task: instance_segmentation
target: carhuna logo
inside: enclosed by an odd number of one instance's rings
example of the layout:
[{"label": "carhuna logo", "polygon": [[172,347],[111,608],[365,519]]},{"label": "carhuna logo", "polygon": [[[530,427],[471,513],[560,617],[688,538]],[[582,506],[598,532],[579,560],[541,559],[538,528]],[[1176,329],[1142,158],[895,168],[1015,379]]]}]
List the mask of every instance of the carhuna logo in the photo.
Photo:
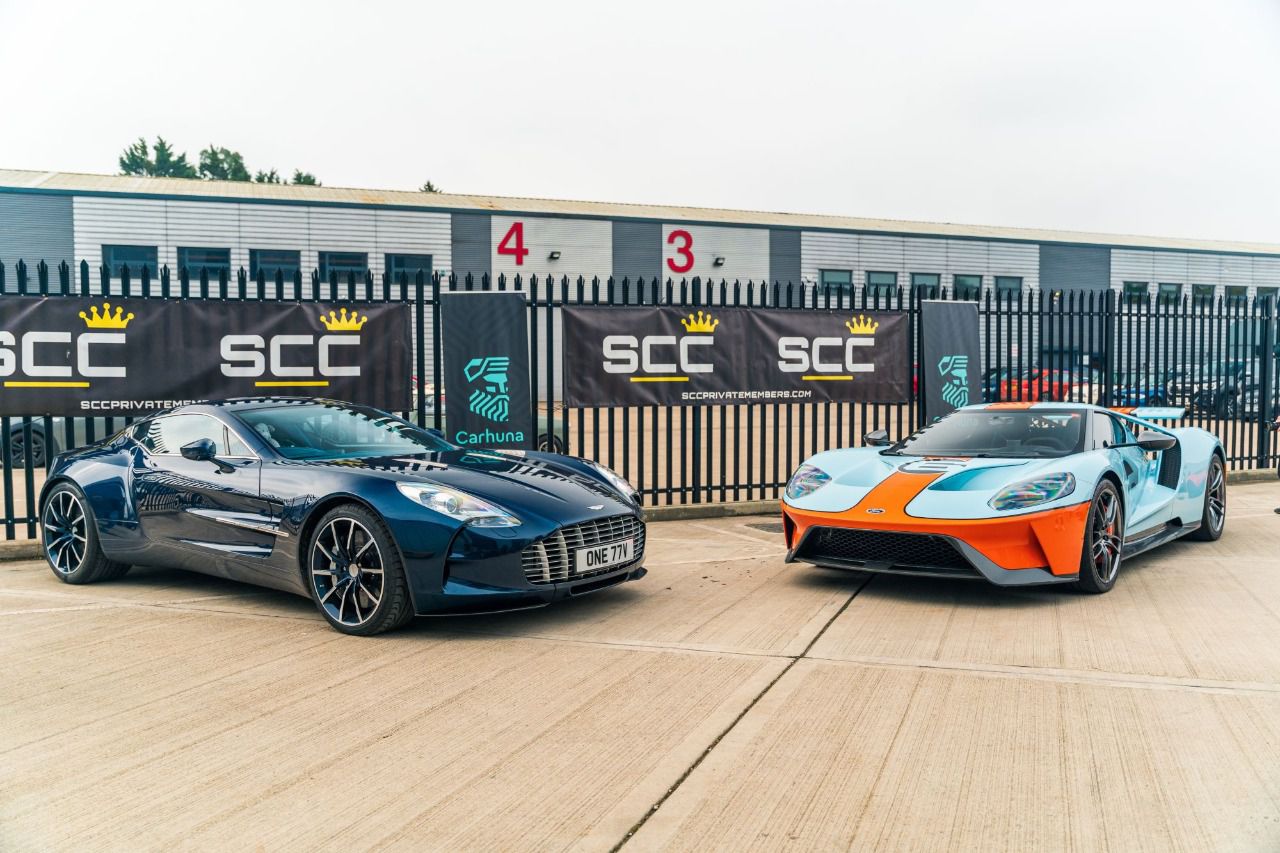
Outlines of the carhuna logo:
[{"label": "carhuna logo", "polygon": [[0,328],[0,373],[5,388],[89,388],[94,378],[125,378],[127,369],[121,363],[111,363],[110,351],[126,344],[126,329],[136,315],[118,306],[112,311],[111,302],[104,302],[101,313],[96,305],[91,306],[88,313],[79,310],[78,315],[88,331],[77,333],[64,329],[32,329],[18,333]]}]

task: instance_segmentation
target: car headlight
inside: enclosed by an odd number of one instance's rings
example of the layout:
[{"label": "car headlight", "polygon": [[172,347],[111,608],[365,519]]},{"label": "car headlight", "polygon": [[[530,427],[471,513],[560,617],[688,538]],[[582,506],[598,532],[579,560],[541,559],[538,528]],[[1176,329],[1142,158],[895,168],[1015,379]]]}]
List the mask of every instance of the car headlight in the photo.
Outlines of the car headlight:
[{"label": "car headlight", "polygon": [[467,493],[437,485],[399,482],[396,487],[405,496],[419,504],[454,519],[479,527],[511,527],[521,525],[521,520],[502,508]]},{"label": "car headlight", "polygon": [[988,502],[991,507],[999,511],[1023,508],[1055,500],[1070,494],[1075,490],[1076,482],[1075,477],[1069,473],[1058,473],[1017,483],[1001,490]]},{"label": "car headlight", "polygon": [[831,481],[831,476],[815,465],[804,463],[795,471],[787,485],[785,495],[795,501],[816,491]]},{"label": "car headlight", "polygon": [[608,467],[594,461],[586,460],[589,465],[597,472],[617,491],[629,499],[634,499],[637,491],[631,483]]}]

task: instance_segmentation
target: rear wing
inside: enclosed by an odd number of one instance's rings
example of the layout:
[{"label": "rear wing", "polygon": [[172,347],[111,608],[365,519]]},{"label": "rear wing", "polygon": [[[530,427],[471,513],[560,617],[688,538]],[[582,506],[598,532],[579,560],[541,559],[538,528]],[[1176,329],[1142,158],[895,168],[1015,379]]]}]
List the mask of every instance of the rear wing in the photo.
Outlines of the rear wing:
[{"label": "rear wing", "polygon": [[1185,407],[1156,407],[1111,407],[1113,411],[1139,419],[1150,421],[1175,421],[1185,417]]}]

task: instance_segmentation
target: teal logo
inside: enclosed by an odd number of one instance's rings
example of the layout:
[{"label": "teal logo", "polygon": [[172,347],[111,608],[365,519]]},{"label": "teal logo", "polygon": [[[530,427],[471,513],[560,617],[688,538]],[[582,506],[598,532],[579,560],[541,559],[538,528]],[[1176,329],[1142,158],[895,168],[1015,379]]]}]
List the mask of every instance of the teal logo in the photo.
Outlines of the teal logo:
[{"label": "teal logo", "polygon": [[942,358],[938,365],[938,370],[943,382],[941,392],[942,400],[955,409],[969,404],[968,363],[969,359],[967,355],[949,355]]},{"label": "teal logo", "polygon": [[471,412],[488,420],[498,423],[506,423],[510,415],[510,397],[508,381],[510,358],[493,356],[472,359],[465,365],[464,374],[468,381],[477,386],[472,389],[468,399],[468,405]]}]

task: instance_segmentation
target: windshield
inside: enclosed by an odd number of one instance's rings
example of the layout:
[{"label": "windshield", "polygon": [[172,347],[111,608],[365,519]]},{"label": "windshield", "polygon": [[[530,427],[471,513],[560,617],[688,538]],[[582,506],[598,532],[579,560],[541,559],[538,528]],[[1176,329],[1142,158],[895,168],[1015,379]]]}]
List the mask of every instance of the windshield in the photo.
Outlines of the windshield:
[{"label": "windshield", "polygon": [[1084,428],[1084,412],[1065,410],[1014,411],[962,410],[947,415],[885,451],[897,455],[922,456],[1058,457],[1078,452],[1083,448]]},{"label": "windshield", "polygon": [[332,403],[302,403],[276,407],[248,409],[235,412],[236,416],[285,458],[322,460],[348,458],[415,455],[455,449],[448,442],[408,423],[376,409]]}]

